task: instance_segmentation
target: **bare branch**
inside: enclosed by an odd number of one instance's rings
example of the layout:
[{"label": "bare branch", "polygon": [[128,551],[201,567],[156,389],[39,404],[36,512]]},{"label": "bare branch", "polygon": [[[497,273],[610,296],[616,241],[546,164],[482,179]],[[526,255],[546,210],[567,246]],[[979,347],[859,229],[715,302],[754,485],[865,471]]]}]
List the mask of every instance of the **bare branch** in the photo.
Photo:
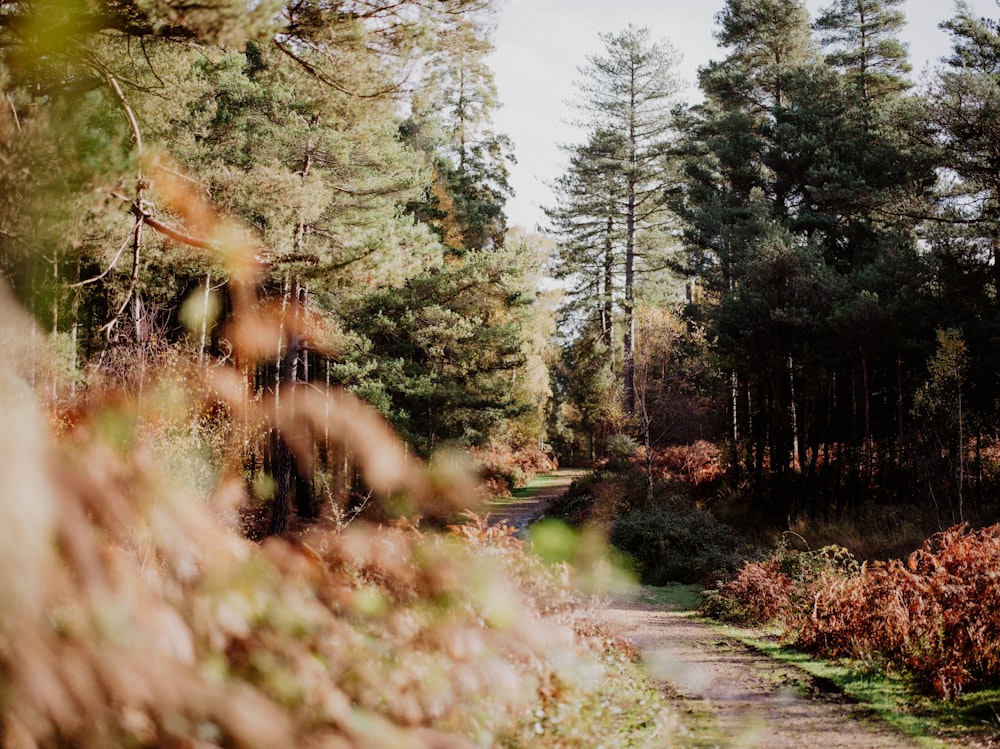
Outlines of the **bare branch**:
[{"label": "bare branch", "polygon": [[138,155],[142,157],[143,149],[142,138],[137,119],[133,110],[125,97],[117,78],[99,61],[92,57],[87,61],[106,81],[115,94],[132,131]]},{"label": "bare branch", "polygon": [[[156,219],[146,212],[140,210],[138,213],[144,223],[148,224],[154,230],[176,241],[189,246],[207,250],[214,251],[219,249],[218,245],[209,240],[204,239],[193,236],[181,230],[172,227]],[[133,206],[133,211],[138,210]]]},{"label": "bare branch", "polygon": [[[70,288],[79,288],[99,281],[108,276],[116,266],[122,255],[132,239],[131,234],[123,243],[107,268],[97,276],[90,278],[84,280],[70,285]],[[136,221],[142,221],[141,217],[137,217]]]},{"label": "bare branch", "polygon": [[11,113],[12,113],[14,123],[16,128],[19,134],[21,131],[21,124],[13,100],[8,97],[7,99]]},{"label": "bare branch", "polygon": [[133,254],[133,260],[129,286],[126,292],[124,300],[112,318],[101,329],[108,338],[133,297],[138,281],[141,254],[142,229],[144,222],[139,216],[134,227],[132,238]]}]

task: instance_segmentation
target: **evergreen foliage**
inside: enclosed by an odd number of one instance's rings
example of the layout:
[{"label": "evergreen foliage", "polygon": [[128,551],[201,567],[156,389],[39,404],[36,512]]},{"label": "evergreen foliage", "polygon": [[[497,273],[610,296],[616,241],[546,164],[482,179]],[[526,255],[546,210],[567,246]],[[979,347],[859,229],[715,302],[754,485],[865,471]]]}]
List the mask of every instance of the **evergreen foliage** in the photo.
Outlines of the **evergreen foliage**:
[{"label": "evergreen foliage", "polygon": [[[674,131],[670,114],[680,88],[675,73],[677,54],[667,41],[651,42],[649,29],[630,26],[618,34],[601,34],[605,54],[592,56],[581,72],[578,107],[590,132],[588,143],[572,149],[570,170],[556,184],[560,203],[548,213],[560,238],[556,274],[573,280],[575,303],[566,310],[582,317],[585,324],[599,324],[607,379],[620,389],[625,414],[630,417],[636,409],[635,372],[635,319],[638,276],[661,265],[673,220],[666,208],[666,190],[672,177],[667,158]],[[615,364],[617,340],[614,330],[616,313],[620,308],[621,352],[620,375]]]},{"label": "evergreen foliage", "polygon": [[[282,398],[299,384],[346,385],[369,398],[425,452],[445,443],[478,444],[528,427],[523,415],[540,410],[548,385],[525,372],[528,360],[544,369],[543,345],[521,335],[535,293],[525,280],[542,261],[523,241],[505,251],[508,142],[489,125],[497,99],[485,57],[491,48],[491,4],[483,0],[409,1],[402,3],[257,4],[249,14],[224,6],[193,10],[169,3],[142,6],[23,3],[0,14],[4,149],[0,219],[0,268],[66,353],[67,379],[47,383],[52,400],[64,403],[104,382],[126,384],[138,395],[170,356],[194,356],[202,366],[236,365],[251,399]],[[285,529],[284,507],[295,501],[300,519],[313,519],[316,508],[310,456],[297,455],[288,441],[263,432],[245,442],[241,458],[250,478],[262,470],[278,481],[271,532]],[[248,302],[242,279],[232,271],[228,246],[255,244],[253,303],[280,316],[272,328],[246,332],[234,313]],[[339,491],[354,489],[357,477],[333,460]],[[204,197],[228,219],[218,223],[198,206]],[[519,438],[544,444],[542,419],[536,416],[533,433]],[[411,102],[415,115],[408,123],[399,115],[402,100]],[[252,336],[253,365],[245,354]]]}]

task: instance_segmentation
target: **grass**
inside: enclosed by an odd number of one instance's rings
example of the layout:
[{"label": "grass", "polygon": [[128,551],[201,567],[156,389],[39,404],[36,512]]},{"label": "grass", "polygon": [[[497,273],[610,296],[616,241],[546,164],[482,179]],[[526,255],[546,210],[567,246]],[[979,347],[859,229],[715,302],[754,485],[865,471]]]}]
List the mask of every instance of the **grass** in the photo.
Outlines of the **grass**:
[{"label": "grass", "polygon": [[883,668],[857,663],[822,660],[780,644],[762,630],[749,630],[708,621],[725,634],[780,662],[792,665],[806,672],[821,684],[828,685],[848,698],[870,709],[873,714],[897,730],[911,737],[928,749],[947,746],[943,739],[983,738],[1000,739],[1000,689],[981,690],[960,695],[950,702],[920,693],[910,678],[900,674],[887,674]]},{"label": "grass", "polygon": [[640,598],[642,602],[663,607],[672,611],[689,612],[696,611],[702,603],[701,586],[696,584],[671,583],[663,586],[643,586]]},{"label": "grass", "polygon": [[536,475],[534,479],[526,485],[513,490],[510,497],[498,497],[490,499],[488,503],[491,506],[500,507],[517,502],[532,498],[542,490],[550,486],[558,483],[564,480],[564,477],[554,473]]},{"label": "grass", "polygon": [[555,473],[550,473],[546,474],[539,474],[533,480],[523,487],[516,488],[512,494],[515,499],[522,499],[529,498],[544,488],[553,484],[563,481],[563,477]]}]

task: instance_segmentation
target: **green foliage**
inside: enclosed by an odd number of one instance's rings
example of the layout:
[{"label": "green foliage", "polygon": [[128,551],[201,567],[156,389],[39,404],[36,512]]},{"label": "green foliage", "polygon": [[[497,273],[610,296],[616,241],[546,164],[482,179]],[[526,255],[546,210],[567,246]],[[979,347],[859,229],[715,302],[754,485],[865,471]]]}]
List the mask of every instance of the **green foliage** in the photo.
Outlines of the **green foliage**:
[{"label": "green foliage", "polygon": [[629,462],[634,458],[639,448],[639,444],[634,438],[627,434],[619,433],[612,435],[608,438],[606,448],[608,455],[608,470],[621,470],[628,466]]},{"label": "green foliage", "polygon": [[910,71],[905,45],[895,36],[905,25],[904,13],[897,9],[905,0],[863,0],[859,2],[840,0],[823,11],[814,25],[822,34],[821,42],[831,50],[826,57],[828,63],[846,72],[849,80],[866,102],[879,98],[888,92],[905,89],[908,85],[903,76]]},{"label": "green foliage", "polygon": [[897,38],[902,19],[895,2],[833,3],[816,23],[828,57],[820,59],[803,2],[732,2],[719,15],[719,37],[729,55],[703,68],[699,79],[707,99],[684,115],[684,185],[673,205],[686,222],[687,272],[698,277],[689,312],[715,342],[718,369],[729,377],[717,380],[716,402],[726,403],[734,474],[751,482],[754,511],[777,520],[797,515],[829,515],[835,505],[855,509],[883,493],[905,498],[919,479],[914,473],[916,444],[906,437],[920,373],[933,347],[933,326],[956,311],[937,304],[934,275],[941,269],[919,246],[920,216],[932,214],[932,191],[940,159],[922,103],[907,92],[905,50]]},{"label": "green foliage", "polygon": [[642,582],[654,585],[661,585],[672,582],[693,583],[710,581],[717,575],[735,567],[740,558],[741,539],[734,530],[720,523],[709,513],[701,509],[668,502],[659,502],[650,507],[626,511],[615,519],[610,536],[611,544],[636,561]]},{"label": "green foliage", "polygon": [[482,251],[447,261],[412,278],[402,287],[373,292],[359,299],[347,316],[349,326],[365,338],[363,351],[365,371],[357,368],[359,379],[339,382],[363,393],[366,388],[381,392],[387,407],[386,414],[419,450],[429,452],[446,441],[480,446],[510,417],[520,414],[526,406],[515,398],[511,385],[526,360],[520,335],[522,312],[530,299],[522,283],[530,259],[518,245],[504,250]]},{"label": "green foliage", "polygon": [[512,161],[512,145],[507,137],[493,131],[490,121],[492,113],[499,105],[492,71],[485,62],[493,47],[491,35],[493,6],[485,3],[475,12],[455,17],[449,25],[452,39],[447,49],[431,56],[427,62],[423,86],[412,99],[412,114],[402,128],[403,137],[417,150],[425,152],[434,169],[434,182],[422,199],[409,202],[408,211],[431,226],[445,245],[458,254],[503,246],[507,227],[503,207],[512,192],[508,182],[507,162]]}]

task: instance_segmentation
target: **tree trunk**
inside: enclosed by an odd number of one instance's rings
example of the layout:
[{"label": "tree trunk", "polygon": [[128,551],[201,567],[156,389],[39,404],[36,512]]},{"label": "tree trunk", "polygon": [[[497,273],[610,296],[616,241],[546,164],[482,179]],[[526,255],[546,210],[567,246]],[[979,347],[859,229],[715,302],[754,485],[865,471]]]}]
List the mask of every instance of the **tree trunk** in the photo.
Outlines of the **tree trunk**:
[{"label": "tree trunk", "polygon": [[[306,301],[304,288],[295,281],[291,294],[292,322],[288,327],[282,326],[285,340],[284,355],[279,362],[277,387],[284,394],[277,399],[280,415],[277,428],[270,432],[267,456],[268,470],[276,484],[271,522],[269,532],[273,535],[284,533],[288,526],[288,513],[290,504],[294,503],[298,519],[303,521],[314,520],[317,514],[313,497],[311,469],[296,458],[283,434],[298,428],[301,421],[295,411],[296,386],[300,379],[302,360],[306,347],[300,329],[300,318]],[[288,295],[282,307],[287,310]],[[282,404],[281,397],[287,399]]]},{"label": "tree trunk", "polygon": [[602,329],[603,341],[606,347],[612,378],[617,374],[615,345],[614,344],[613,273],[614,267],[613,226],[613,218],[608,216],[605,236],[603,278],[603,290]]},{"label": "tree trunk", "polygon": [[633,414],[635,409],[635,357],[634,348],[635,324],[634,317],[635,295],[634,280],[636,219],[637,205],[637,151],[638,145],[636,115],[636,86],[632,80],[629,125],[629,153],[628,196],[626,222],[625,281],[624,296],[624,350],[623,371],[625,412],[629,415]]}]

